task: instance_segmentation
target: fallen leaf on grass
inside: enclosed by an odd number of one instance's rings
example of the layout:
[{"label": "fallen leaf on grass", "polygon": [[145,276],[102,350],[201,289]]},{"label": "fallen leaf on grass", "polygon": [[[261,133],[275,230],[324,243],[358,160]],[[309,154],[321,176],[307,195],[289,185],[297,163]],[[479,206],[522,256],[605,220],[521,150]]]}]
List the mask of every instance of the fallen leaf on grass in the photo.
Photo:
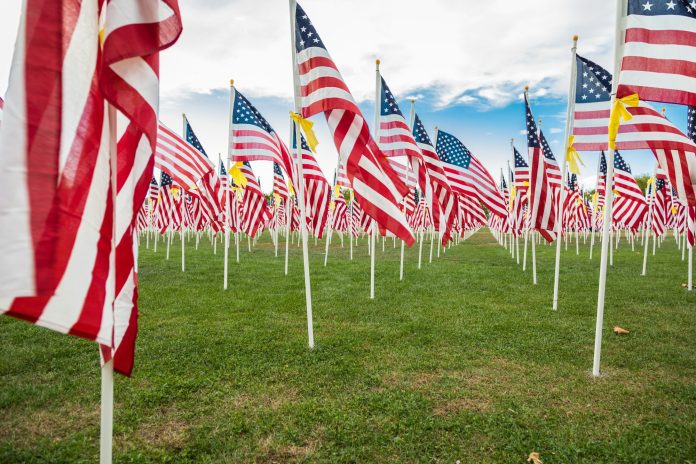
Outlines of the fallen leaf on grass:
[{"label": "fallen leaf on grass", "polygon": [[682,283],[681,286],[682,288],[686,288],[688,287],[687,283]]},{"label": "fallen leaf on grass", "polygon": [[613,329],[614,333],[618,335],[625,335],[630,333],[629,331],[625,329],[618,326],[615,326]]},{"label": "fallen leaf on grass", "polygon": [[531,452],[528,457],[527,462],[531,462],[533,464],[543,464],[543,463],[540,458],[540,454],[537,452]]}]

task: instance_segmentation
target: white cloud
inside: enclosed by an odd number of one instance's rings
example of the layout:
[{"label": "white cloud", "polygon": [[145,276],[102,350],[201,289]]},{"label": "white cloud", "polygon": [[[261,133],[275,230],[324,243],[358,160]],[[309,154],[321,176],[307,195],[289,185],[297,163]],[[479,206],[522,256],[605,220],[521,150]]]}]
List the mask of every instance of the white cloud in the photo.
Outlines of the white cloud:
[{"label": "white cloud", "polygon": [[[472,3],[432,0],[425,4],[411,0],[357,0],[349,2],[306,0],[302,3],[356,98],[360,100],[372,98],[374,91],[374,58],[382,59],[382,71],[393,91],[403,95],[422,88],[434,89],[436,105],[447,105],[461,100],[463,95],[474,95],[485,104],[498,108],[514,101],[523,86],[529,84],[531,96],[560,96],[567,92],[571,34],[581,35],[580,51],[606,64],[612,40],[613,4],[604,0],[542,0],[522,2],[499,0]],[[230,78],[235,78],[238,86],[252,96],[292,97],[292,87],[288,5],[285,0],[265,0],[261,8],[258,0],[238,0],[230,2],[181,0],[184,30],[178,44],[162,56],[162,98],[176,98],[186,92],[204,92],[225,87]]]}]

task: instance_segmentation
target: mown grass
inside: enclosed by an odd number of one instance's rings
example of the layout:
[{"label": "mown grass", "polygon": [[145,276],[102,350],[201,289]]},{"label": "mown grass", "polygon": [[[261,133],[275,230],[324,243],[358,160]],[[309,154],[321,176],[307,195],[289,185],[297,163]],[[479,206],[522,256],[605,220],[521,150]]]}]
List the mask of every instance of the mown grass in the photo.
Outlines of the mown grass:
[{"label": "mown grass", "polygon": [[[283,258],[274,258],[268,234],[249,253],[243,241],[240,265],[231,258],[229,291],[222,291],[222,247],[215,256],[207,239],[196,252],[192,240],[187,247],[187,272],[181,273],[178,240],[166,262],[161,242],[157,253],[140,245],[140,332],[133,378],[117,378],[114,435],[115,462],[525,462],[530,451],[540,452],[544,463],[696,462],[696,293],[685,292],[686,266],[678,256],[674,239],[668,239],[649,263],[649,277],[640,277],[641,253],[622,241],[609,274],[601,378],[591,377],[599,257],[588,260],[589,245],[563,252],[560,311],[551,312],[553,247],[538,246],[539,285],[532,287],[530,271],[523,273],[485,229],[429,263],[426,244],[422,271],[417,269],[417,246],[406,252],[405,282],[398,282],[398,246],[377,247],[377,299],[369,300],[369,262],[365,239],[360,240],[352,263],[337,239],[332,245],[328,267],[323,267],[323,242],[310,244],[316,349],[308,351],[300,248],[291,245],[290,276],[283,276]],[[90,342],[60,335],[8,318],[0,319],[0,462],[95,462],[98,455],[99,411],[99,373],[97,348]],[[628,337],[611,334],[614,324],[630,329]]]}]

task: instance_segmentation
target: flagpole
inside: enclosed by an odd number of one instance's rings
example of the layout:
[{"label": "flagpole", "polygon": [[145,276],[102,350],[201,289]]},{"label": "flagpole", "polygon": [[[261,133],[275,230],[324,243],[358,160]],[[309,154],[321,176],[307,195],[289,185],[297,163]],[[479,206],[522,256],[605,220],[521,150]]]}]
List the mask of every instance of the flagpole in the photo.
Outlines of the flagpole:
[{"label": "flagpole", "polygon": [[[657,163],[655,163],[654,172],[651,181],[648,185],[650,189],[648,200],[648,208],[647,219],[644,224],[644,251],[642,271],[641,276],[645,276],[647,269],[647,259],[649,244],[649,237],[652,219],[652,213],[656,199],[656,192],[657,184],[656,186]],[[645,239],[646,233],[647,235],[647,239]]]},{"label": "flagpole", "polygon": [[[300,213],[300,222],[299,226],[302,236],[303,260],[305,287],[307,322],[308,338],[308,344],[310,349],[314,348],[312,301],[308,254],[308,236],[306,220],[305,206],[303,164],[301,142],[301,135],[299,123],[295,123],[295,139],[296,157],[295,161],[298,169],[298,181],[296,186]],[[301,114],[300,93],[300,84],[295,46],[296,26],[296,0],[289,0],[291,40],[290,41],[293,72],[294,104],[296,114]]]},{"label": "flagpole", "polygon": [[[182,272],[185,272],[185,255],[184,232],[184,217],[185,201],[184,188],[185,187],[181,186],[180,195],[181,207],[180,205],[181,222],[180,226],[181,248],[181,264]],[[184,140],[186,140],[186,126],[187,122],[186,118],[185,113],[182,113],[182,124],[183,128],[182,133]]]},{"label": "flagpole", "polygon": [[[600,362],[606,285],[608,249],[609,245],[612,213],[614,162],[614,150],[610,146],[607,155],[607,171],[605,185],[604,221],[602,235],[599,282],[593,363],[593,376],[598,377],[600,373]],[[619,78],[621,58],[621,49],[624,39],[623,15],[626,10],[626,0],[616,0],[615,38],[614,55],[614,75],[612,87],[611,109],[614,105]]]},{"label": "flagpole", "polygon": [[[375,63],[376,67],[375,76],[375,80],[376,84],[375,89],[375,120],[373,130],[373,138],[379,146],[379,126],[380,104],[380,91],[381,83],[379,67],[380,65],[380,60],[376,59]],[[370,259],[371,263],[370,276],[370,299],[374,299],[375,291],[375,252],[376,238],[378,234],[378,226],[376,221],[372,221],[372,238],[369,245],[371,250]]]},{"label": "flagpole", "polygon": [[556,311],[558,308],[561,244],[560,238],[563,231],[562,221],[563,219],[563,207],[565,198],[565,189],[563,183],[566,179],[568,151],[570,147],[570,140],[574,119],[574,106],[576,93],[577,73],[577,64],[576,60],[578,37],[576,34],[573,38],[573,45],[571,49],[571,75],[566,118],[566,131],[565,148],[561,163],[561,182],[559,198],[559,202],[556,214],[556,249],[555,262],[554,285],[553,303],[552,310]]},{"label": "flagpole", "polygon": [[[288,259],[289,253],[290,233],[291,235],[290,227],[292,219],[292,210],[290,193],[288,191],[288,195],[285,201],[285,209],[286,235],[285,258],[285,264],[284,271],[285,275],[288,275]],[[291,212],[288,215],[288,210]]]}]

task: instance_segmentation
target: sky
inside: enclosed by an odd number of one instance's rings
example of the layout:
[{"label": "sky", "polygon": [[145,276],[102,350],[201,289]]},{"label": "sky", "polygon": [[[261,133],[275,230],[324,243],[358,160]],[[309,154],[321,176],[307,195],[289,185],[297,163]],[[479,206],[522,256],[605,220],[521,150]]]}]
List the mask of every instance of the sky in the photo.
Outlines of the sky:
[{"label": "sky", "polygon": [[[523,88],[529,84],[531,106],[558,160],[562,154],[570,74],[572,35],[579,34],[578,53],[612,70],[614,2],[603,0],[431,0],[427,2],[410,0],[305,0],[301,2],[370,124],[374,121],[375,59],[380,58],[382,74],[406,116],[410,110],[409,98],[416,98],[416,110],[432,137],[434,126],[456,135],[489,170],[497,181],[511,158],[510,142],[513,137],[519,152],[526,153]],[[179,42],[161,54],[160,119],[175,131],[181,131],[184,112],[205,149],[212,156],[226,153],[229,113],[229,79],[254,104],[284,140],[288,140],[290,129],[288,113],[293,107],[289,9],[287,0],[179,0],[184,26]],[[21,0],[3,0],[0,6],[0,94],[5,94],[21,7]],[[337,153],[323,116],[313,117],[319,142],[317,159],[330,182],[337,162]],[[652,173],[655,160],[650,152],[639,151],[624,154],[635,174]],[[598,153],[582,153],[584,167],[579,180],[590,189],[595,185]],[[251,163],[266,192],[272,190],[272,168],[268,162]],[[686,119],[686,108],[668,105],[667,116],[684,130]]]}]

